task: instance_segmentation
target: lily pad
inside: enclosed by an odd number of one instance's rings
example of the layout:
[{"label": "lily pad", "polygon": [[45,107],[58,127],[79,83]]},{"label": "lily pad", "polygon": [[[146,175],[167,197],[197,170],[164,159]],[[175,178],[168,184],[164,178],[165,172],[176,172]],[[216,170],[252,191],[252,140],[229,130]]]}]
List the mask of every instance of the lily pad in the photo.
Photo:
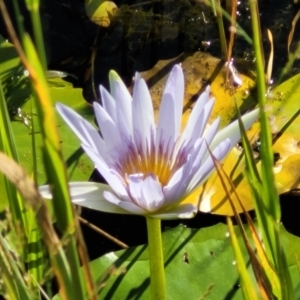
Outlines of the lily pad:
[{"label": "lily pad", "polygon": [[[34,122],[34,132],[36,147],[37,150],[41,147],[42,142],[40,134],[37,112],[34,106],[34,99],[30,96],[24,104],[18,108],[23,117],[15,116],[11,124],[13,130],[21,164],[26,168],[28,172],[32,172],[33,163],[32,152],[32,130],[31,128]],[[56,112],[56,122],[57,124],[64,156],[68,164],[68,168],[70,180],[77,180],[87,181],[93,169],[93,165],[85,154],[79,149],[80,145],[78,138],[73,133]],[[73,88],[72,84],[69,83],[60,78],[52,78],[49,82],[49,88],[54,103],[59,102],[63,103],[71,107],[79,113],[86,119],[93,120],[93,109],[84,101],[82,94],[82,90],[78,88]],[[37,151],[37,172],[38,183],[41,184],[46,182],[46,175],[44,172],[41,153]]]},{"label": "lily pad", "polygon": [[[241,74],[236,75],[242,83],[240,86],[234,87],[228,79],[226,82],[226,74],[227,70],[224,66],[224,62],[219,59],[204,52],[196,52],[191,56],[181,55],[175,59],[165,60],[160,61],[150,70],[141,73],[142,77],[147,81],[151,94],[156,115],[158,114],[161,99],[165,84],[172,66],[176,63],[180,63],[184,71],[185,87],[185,96],[184,103],[182,127],[184,127],[188,119],[195,102],[204,89],[206,84],[210,84],[212,96],[216,99],[213,111],[210,120],[213,121],[216,117],[220,116],[221,120],[221,126],[223,127],[228,124],[237,113],[236,106],[248,107],[254,104],[253,99],[248,96],[250,89],[254,87],[255,83],[253,79],[245,75]],[[231,78],[229,72],[229,80]]]},{"label": "lily pad", "polygon": [[[165,263],[167,294],[167,299],[206,299],[216,300],[225,299],[244,299],[239,284],[239,278],[227,226],[222,223],[211,227],[200,229],[192,229],[181,226],[163,232],[163,244]],[[92,273],[101,299],[150,299],[150,291],[148,249],[145,245],[107,254],[102,257],[91,262]],[[296,268],[295,255],[300,255],[300,249],[294,246],[300,243],[300,239],[288,233],[282,228],[281,237],[283,239],[289,267],[293,280],[295,299],[300,297],[299,275]],[[248,263],[249,259],[238,228],[235,228],[244,258]],[[255,286],[255,281],[251,266],[249,262],[248,267]],[[248,226],[244,227],[249,235]],[[53,299],[59,299],[58,295]]]},{"label": "lily pad", "polygon": [[[255,83],[253,79],[242,74],[238,75],[242,82],[241,86],[235,87],[230,85],[226,87],[226,70],[220,60],[206,53],[197,52],[193,55],[186,57],[182,55],[176,59],[160,61],[151,70],[141,73],[151,87],[150,89],[156,114],[157,115],[167,75],[174,63],[181,63],[185,74],[185,84],[186,88],[185,95],[182,128],[186,125],[191,110],[198,96],[202,91],[204,84],[211,83],[211,94],[215,97],[215,103],[210,121],[219,116],[221,120],[221,127],[225,126],[235,117],[237,112],[236,105],[242,109],[248,108],[255,105],[254,99],[249,95],[250,89],[254,87]],[[298,128],[300,120],[297,114],[299,107],[299,92],[300,75],[296,75],[269,92],[266,108],[274,138],[273,150],[276,161],[274,168],[276,183],[279,193],[286,192],[300,187],[300,173],[299,169],[300,159],[300,137]],[[234,215],[220,180],[215,172],[202,187],[201,186],[185,199],[184,202],[196,204],[200,201],[199,210],[203,212],[209,212],[222,215]],[[241,155],[242,149],[236,146],[223,162],[223,168],[230,177],[246,210],[253,210],[252,195],[247,181],[244,176],[245,162]],[[259,139],[259,122],[256,122],[247,133],[253,144]],[[233,193],[232,197],[238,212],[243,211]],[[294,116],[294,122],[283,131],[282,130]],[[258,163],[258,170],[261,164]],[[259,153],[254,153],[257,157]]]},{"label": "lily pad", "polygon": [[[273,137],[274,169],[275,181],[278,193],[283,193],[291,190],[300,188],[300,138],[299,127],[300,121],[299,112],[299,101],[298,96],[300,92],[300,75],[298,74],[277,87],[268,94],[268,99],[266,105],[266,109]],[[203,186],[198,188],[186,201],[190,201],[195,197],[201,197],[200,208],[201,211],[212,212],[217,214],[232,215],[233,213],[226,196],[219,178],[215,172]],[[236,191],[247,210],[253,209],[252,195],[247,181],[244,175],[245,165],[245,161],[240,156],[242,149],[235,147],[230,153],[223,163],[223,167],[234,183]],[[250,129],[247,134],[252,143],[256,141],[256,151],[259,151],[259,122],[257,121]],[[239,212],[243,211],[233,193],[232,197]],[[254,151],[254,154],[258,159],[259,153]],[[260,171],[260,162],[258,160],[257,167]]]},{"label": "lily pad", "polygon": [[[42,144],[37,113],[35,107],[29,80],[13,46],[4,39],[0,37],[0,76],[11,119],[11,125],[13,132],[20,163],[30,175],[33,171],[33,163],[32,138],[34,134],[36,148],[37,174],[38,184],[43,184],[47,180],[42,161],[42,155],[39,150]],[[62,150],[68,166],[68,171],[70,180],[77,181],[87,181],[94,168],[92,163],[79,147],[80,147],[79,141],[62,119],[56,114],[58,129],[61,138]],[[87,104],[82,95],[82,89],[73,87],[71,83],[65,81],[61,78],[52,78],[48,80],[50,92],[54,103],[61,102],[73,108],[85,118],[93,122],[93,109]],[[0,210],[4,209],[7,202],[7,196],[2,195],[0,203]],[[0,189],[5,191],[3,177],[0,177]]]},{"label": "lily pad", "polygon": [[87,15],[91,21],[103,27],[108,27],[110,24],[110,19],[117,11],[117,6],[113,1],[97,0],[86,0],[85,3],[85,10]]}]

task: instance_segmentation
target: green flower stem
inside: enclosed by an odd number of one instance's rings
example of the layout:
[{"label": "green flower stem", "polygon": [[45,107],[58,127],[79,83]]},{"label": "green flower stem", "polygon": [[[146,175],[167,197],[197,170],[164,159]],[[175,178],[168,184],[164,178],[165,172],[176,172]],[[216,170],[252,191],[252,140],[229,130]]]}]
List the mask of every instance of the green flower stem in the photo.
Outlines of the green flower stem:
[{"label": "green flower stem", "polygon": [[146,217],[147,223],[148,238],[149,250],[150,274],[151,296],[151,300],[166,300],[166,287],[165,282],[164,263],[162,246],[161,229],[161,220],[156,218]]}]

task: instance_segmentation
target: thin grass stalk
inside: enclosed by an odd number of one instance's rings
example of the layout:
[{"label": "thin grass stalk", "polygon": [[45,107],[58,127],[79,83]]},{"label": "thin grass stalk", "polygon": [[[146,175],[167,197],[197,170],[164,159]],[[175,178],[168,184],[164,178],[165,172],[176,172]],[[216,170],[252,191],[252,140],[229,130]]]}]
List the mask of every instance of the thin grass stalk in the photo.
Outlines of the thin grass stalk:
[{"label": "thin grass stalk", "polygon": [[249,0],[250,10],[251,14],[254,49],[256,57],[256,69],[257,95],[259,103],[260,113],[261,135],[261,161],[262,181],[268,185],[268,192],[263,188],[263,198],[265,209],[261,206],[258,206],[259,211],[258,218],[263,219],[266,226],[264,232],[264,239],[267,251],[272,262],[276,265],[277,250],[274,227],[275,223],[280,221],[280,211],[278,203],[278,196],[274,185],[273,164],[273,156],[271,148],[272,144],[270,130],[266,114],[264,112],[266,89],[265,85],[264,62],[261,54],[263,50],[261,45],[260,34],[259,16],[257,4],[257,1]]},{"label": "thin grass stalk", "polygon": [[[76,244],[76,223],[74,219],[74,213],[68,189],[67,175],[61,151],[60,141],[58,136],[54,113],[45,75],[45,71],[39,61],[38,56],[27,33],[23,38],[25,52],[22,48],[17,38],[12,25],[8,17],[3,0],[0,0],[1,10],[11,38],[20,57],[25,67],[28,71],[29,75],[37,96],[36,104],[43,142],[42,152],[44,159],[44,163],[49,182],[53,187],[53,204],[57,222],[59,228],[64,235],[69,241],[66,245],[66,251],[68,254],[68,264],[62,264],[57,261],[62,259],[60,255],[56,260],[52,260],[58,269],[62,268],[61,272],[55,274],[63,281],[63,277],[67,276],[66,280],[69,280],[69,287],[60,286],[61,290],[66,289],[72,295],[65,295],[65,299],[80,300],[84,299],[86,289],[86,285],[79,271],[80,267]],[[62,277],[63,271],[65,275]],[[65,268],[68,267],[69,271]],[[68,284],[68,281],[64,283]]]},{"label": "thin grass stalk", "polygon": [[227,216],[227,223],[231,241],[236,261],[238,272],[240,276],[240,281],[244,299],[248,300],[252,300],[258,298],[258,296],[252,283],[252,281],[248,272],[245,260],[244,259],[235,233],[231,218]]},{"label": "thin grass stalk", "polygon": [[14,10],[14,15],[16,19],[16,24],[18,32],[18,35],[21,40],[24,35],[25,31],[24,32],[24,27],[23,23],[24,19],[23,14],[22,14],[20,9],[18,0],[12,0],[12,2]]},{"label": "thin grass stalk", "polygon": [[260,35],[261,30],[260,28],[259,19],[258,4],[256,0],[249,0],[250,9],[252,24],[252,28],[254,45],[254,49],[256,56],[257,86],[257,92],[260,110],[261,142],[261,165],[263,201],[264,208],[262,205],[258,205],[262,210],[257,212],[258,218],[263,219],[267,226],[262,228],[262,231],[267,254],[269,258],[273,263],[279,275],[281,286],[281,294],[277,296],[280,299],[293,299],[292,290],[293,292],[290,275],[288,271],[286,259],[279,235],[281,214],[278,195],[276,190],[273,169],[272,139],[267,117],[264,111],[266,89],[264,79],[263,57],[262,55],[263,51]]},{"label": "thin grass stalk", "polygon": [[[13,216],[14,226],[16,231],[20,236],[24,236],[23,259],[27,264],[29,273],[34,279],[31,283],[41,282],[44,277],[43,254],[44,256],[43,246],[40,237],[40,233],[33,212],[25,209],[24,202],[21,196],[16,191],[15,187],[8,183],[6,183],[8,194],[9,204],[10,210]],[[5,153],[9,154],[14,160],[19,161],[15,144],[12,130],[10,126],[10,121],[7,110],[6,103],[2,90],[1,91],[1,111],[3,114],[5,124],[4,129],[5,132],[1,134],[2,138],[6,139],[6,145],[3,149]],[[18,27],[21,34],[24,34],[23,22],[17,18]],[[15,12],[19,11],[18,3],[14,2]],[[37,252],[35,253],[28,248],[34,245]],[[2,6],[1,8],[2,13],[4,13]]]},{"label": "thin grass stalk", "polygon": [[21,274],[16,262],[13,257],[7,246],[7,243],[0,232],[0,257],[1,279],[5,282],[6,291],[10,298],[8,299],[25,300],[33,300],[28,288],[25,283],[22,274]]},{"label": "thin grass stalk", "polygon": [[[243,37],[250,46],[251,44],[252,46],[253,42],[251,38],[243,29],[238,23],[237,21],[236,24],[236,34],[243,36]],[[215,5],[214,2],[215,1],[207,0],[200,0],[200,2],[201,2],[208,6],[212,8],[214,12],[215,9],[213,5]],[[219,7],[224,18],[225,17],[230,23],[231,21],[231,17],[226,10],[225,10],[221,7]]]},{"label": "thin grass stalk", "polygon": [[227,45],[225,32],[222,14],[222,12],[220,0],[211,0],[213,12],[216,18],[219,32],[220,44],[221,51],[222,57],[225,61],[227,57]]},{"label": "thin grass stalk", "polygon": [[[4,152],[11,157],[18,161],[18,156],[15,144],[13,133],[11,128],[10,123],[9,115],[7,109],[6,102],[3,91],[1,81],[0,82],[0,150]],[[24,206],[17,196],[16,190],[14,186],[4,178],[6,189],[7,195],[9,200],[9,204],[14,224],[24,224],[23,216],[22,211],[24,210]],[[15,228],[19,227],[19,225]]]},{"label": "thin grass stalk", "polygon": [[41,129],[43,137],[44,146],[42,149],[44,159],[44,163],[49,182],[53,184],[53,205],[58,225],[62,233],[67,237],[69,241],[66,245],[66,250],[68,257],[70,271],[68,275],[73,287],[76,291],[71,298],[80,300],[84,298],[84,281],[83,281],[79,271],[80,267],[80,263],[77,251],[76,236],[75,237],[76,227],[74,217],[75,217],[68,190],[66,171],[60,148],[58,134],[57,134],[55,125],[52,127],[49,122],[53,125],[53,120],[55,120],[48,89],[43,69],[38,63],[38,58],[29,39],[25,39],[26,48],[26,53],[29,60],[35,66],[35,70],[37,70],[38,78],[41,79],[34,82],[35,88],[38,96],[36,102]]},{"label": "thin grass stalk", "polygon": [[[19,254],[22,258],[22,261],[27,263],[29,274],[35,279],[30,283],[39,282],[44,278],[43,254],[44,255],[42,243],[41,244],[39,229],[35,221],[35,217],[31,209],[26,209],[25,204],[22,198],[18,193],[16,189],[6,178],[2,178],[4,181],[6,189],[6,196],[4,193],[3,197],[7,196],[9,208],[12,215],[13,225],[15,232],[20,239],[23,246],[19,248]],[[0,146],[0,150],[7,154],[15,160],[18,161],[18,157],[13,134],[11,127],[5,99],[3,94],[1,82],[0,83]],[[33,246],[36,247],[37,252],[33,252],[28,248]]]},{"label": "thin grass stalk", "polygon": [[281,83],[282,79],[283,81],[284,76],[286,76],[291,70],[295,61],[299,58],[300,52],[300,42],[298,42],[297,45],[296,50],[292,53],[290,52],[288,56],[288,60],[286,64],[282,70],[277,81],[277,84]]},{"label": "thin grass stalk", "polygon": [[47,63],[44,43],[40,16],[39,12],[40,0],[24,0],[26,4],[28,11],[30,12],[31,22],[33,30],[34,40],[37,52],[43,69],[46,70],[47,68]]},{"label": "thin grass stalk", "polygon": [[75,299],[84,299],[84,297],[78,298],[78,287],[74,285],[73,277],[80,272],[78,267],[76,274],[72,274],[65,252],[63,251],[62,244],[57,235],[53,227],[51,219],[45,202],[41,197],[37,190],[36,186],[33,181],[17,163],[4,154],[0,152],[0,171],[13,183],[23,196],[27,203],[35,212],[37,221],[43,233],[44,240],[50,255],[53,270],[57,278],[60,288],[59,292],[62,298],[66,300]]},{"label": "thin grass stalk", "polygon": [[[268,229],[270,217],[265,210],[264,203],[264,188],[266,188],[266,184],[261,179],[257,169],[255,160],[254,160],[251,146],[246,136],[246,133],[244,128],[242,122],[239,122],[240,128],[242,132],[242,141],[245,154],[246,166],[246,172],[247,178],[250,184],[250,187],[254,197],[254,205],[257,216],[259,227],[263,235],[263,239],[265,239],[264,234],[268,233]],[[279,272],[274,263],[272,255],[270,253],[266,252],[267,256],[265,260],[265,254],[263,250],[257,244],[258,254],[262,264],[272,286],[272,292],[278,299],[282,299],[282,284]],[[283,259],[285,259],[284,253],[282,253]],[[274,223],[270,222],[272,227]],[[264,246],[266,246],[266,242],[264,242]],[[287,271],[287,264],[286,266],[285,266]],[[275,270],[276,274],[273,274]],[[279,232],[277,234],[279,237]],[[265,247],[267,251],[268,248]],[[266,259],[269,261],[268,263]]]},{"label": "thin grass stalk", "polygon": [[[261,295],[263,299],[272,299],[272,289],[268,279],[262,266],[260,262],[257,258],[249,242],[245,231],[240,217],[233,202],[231,193],[228,191],[233,190],[235,197],[237,198],[244,213],[247,213],[244,208],[236,192],[234,185],[226,173],[223,169],[218,161],[212,156],[214,163],[215,168],[219,177],[226,194],[228,196],[228,200],[230,204],[241,233],[244,243],[249,255],[255,277],[257,281]],[[249,287],[252,286],[251,281],[247,273],[242,272],[240,273],[241,281],[248,282],[246,286],[242,287],[245,295],[250,299],[255,299],[258,297],[255,297],[256,292]],[[243,264],[244,262],[239,259],[239,263],[241,264],[241,269],[237,269],[240,271],[244,270]],[[238,258],[240,254],[238,249],[234,249]],[[232,242],[234,248],[237,247],[233,238]],[[229,183],[229,187],[228,187],[224,179]],[[211,151],[209,155],[212,155]]]},{"label": "thin grass stalk", "polygon": [[[31,136],[32,154],[32,158],[33,164],[32,168],[33,172],[33,177],[34,181],[38,186],[38,182],[37,175],[38,177],[37,168],[37,164],[38,166],[37,159],[37,148],[36,144],[35,125],[35,118],[32,117],[31,121]],[[30,100],[30,110],[31,116],[33,116],[32,100],[31,102]]]},{"label": "thin grass stalk", "polygon": [[[231,17],[230,24],[231,30],[229,30],[229,42],[228,46],[226,59],[229,64],[232,55],[232,51],[234,43],[235,31],[233,28],[236,28],[236,22],[237,4],[237,0],[236,0],[227,1],[227,9],[231,9]],[[228,78],[228,72],[227,70],[226,79]],[[229,4],[230,2],[230,6]]]},{"label": "thin grass stalk", "polygon": [[[260,178],[253,155],[252,149],[249,141],[247,137],[245,129],[243,124],[241,121],[241,117],[238,110],[239,123],[241,134],[246,163],[246,176],[250,184],[250,188],[254,196],[254,202],[255,210],[258,211],[259,209],[259,203],[263,203],[262,192],[262,187],[263,183]],[[256,245],[257,255],[267,276],[269,280],[272,285],[272,291],[274,295],[280,295],[280,283],[278,275],[274,269],[273,264],[270,264],[270,258],[266,254],[264,247],[261,243],[255,228],[250,217],[248,213],[244,208],[242,203],[236,193],[236,196],[239,201],[240,206],[242,207],[246,217],[251,230],[253,240],[255,245]],[[261,224],[262,220],[258,218],[259,226],[263,232],[264,224]]]},{"label": "thin grass stalk", "polygon": [[[43,118],[39,118],[42,128],[44,139],[44,145],[43,152],[46,172],[53,185],[53,191],[54,197],[53,202],[58,224],[68,241],[66,246],[67,258],[68,256],[72,284],[77,290],[75,295],[76,299],[83,299],[85,293],[87,290],[90,295],[89,299],[93,299],[94,290],[95,290],[89,268],[86,263],[84,266],[85,282],[83,279],[79,271],[80,267],[80,263],[77,246],[77,235],[78,221],[75,216],[74,209],[71,203],[68,189],[66,169],[62,156],[58,134],[57,134],[55,125],[51,128],[49,128],[49,115],[52,116],[52,125],[54,118],[51,99],[49,98],[41,98],[41,95],[37,89],[36,90],[38,97],[37,107],[39,111],[39,116],[43,116]],[[31,61],[35,63],[35,70],[38,70],[39,78],[42,78],[41,82],[40,91],[44,90],[43,95],[48,94],[46,79],[42,74],[43,69],[41,65],[37,65],[38,59],[30,41],[25,39],[26,42],[27,56]],[[65,211],[61,208],[61,199],[63,195],[65,201],[63,204]],[[34,88],[38,88],[36,84]],[[55,193],[55,188],[58,191]]]}]

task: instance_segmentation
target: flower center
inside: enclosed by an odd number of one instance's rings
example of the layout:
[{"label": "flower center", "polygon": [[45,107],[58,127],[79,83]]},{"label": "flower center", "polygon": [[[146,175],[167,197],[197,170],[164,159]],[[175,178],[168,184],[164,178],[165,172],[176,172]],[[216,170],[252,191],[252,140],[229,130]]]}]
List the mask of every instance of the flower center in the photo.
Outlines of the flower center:
[{"label": "flower center", "polygon": [[186,163],[186,155],[182,154],[182,151],[178,152],[175,159],[174,156],[174,151],[176,143],[171,150],[168,149],[168,145],[160,143],[157,147],[153,146],[149,147],[148,146],[146,151],[141,148],[143,147],[138,147],[131,142],[128,147],[125,155],[122,155],[121,159],[118,160],[117,167],[119,173],[124,179],[127,183],[126,176],[133,174],[141,173],[145,175],[151,174],[155,175],[163,187],[167,184],[172,176],[185,161]]}]

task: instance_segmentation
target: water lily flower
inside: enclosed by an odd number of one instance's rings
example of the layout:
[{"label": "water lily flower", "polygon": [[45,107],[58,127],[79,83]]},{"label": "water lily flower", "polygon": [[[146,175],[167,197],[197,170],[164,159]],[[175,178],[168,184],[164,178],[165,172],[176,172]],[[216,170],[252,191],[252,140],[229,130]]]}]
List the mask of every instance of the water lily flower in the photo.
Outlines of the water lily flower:
[{"label": "water lily flower", "polygon": [[[61,104],[56,105],[58,112],[79,138],[82,147],[93,162],[100,173],[106,180],[109,186],[91,182],[70,183],[70,191],[73,203],[106,212],[134,214],[163,219],[188,218],[193,217],[197,212],[197,204],[187,203],[182,203],[185,197],[206,180],[214,169],[214,164],[211,156],[208,152],[208,146],[216,159],[222,160],[240,138],[240,133],[237,120],[218,132],[219,122],[219,117],[208,127],[208,123],[214,103],[209,87],[201,94],[194,107],[184,130],[180,133],[184,94],[184,76],[180,65],[174,65],[163,92],[157,125],[155,123],[153,106],[150,94],[145,81],[136,73],[132,97],[116,72],[111,71],[109,76],[111,94],[101,86],[100,90],[103,107],[96,101],[93,105],[97,122],[101,132],[100,134],[91,124],[71,109]],[[243,116],[242,120],[246,129],[255,121],[258,115],[258,109]],[[44,186],[39,188],[44,198],[51,198],[50,186]]]}]

